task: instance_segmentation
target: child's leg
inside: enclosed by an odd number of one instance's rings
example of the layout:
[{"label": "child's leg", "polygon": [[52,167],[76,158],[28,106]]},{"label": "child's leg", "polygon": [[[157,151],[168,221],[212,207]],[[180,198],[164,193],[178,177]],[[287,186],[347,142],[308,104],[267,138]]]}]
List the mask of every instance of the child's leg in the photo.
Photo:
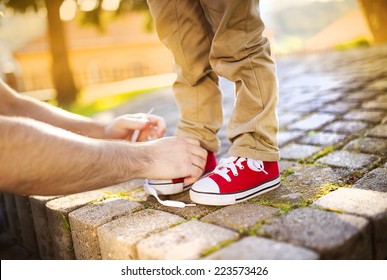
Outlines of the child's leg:
[{"label": "child's leg", "polygon": [[239,1],[229,0],[201,0],[202,6],[211,22],[215,32],[210,55],[210,63],[216,73],[236,83],[236,103],[228,124],[228,136],[232,144],[229,153],[231,157],[221,160],[220,164],[211,174],[195,183],[190,190],[190,197],[195,203],[214,205],[226,205],[241,202],[279,187],[280,181],[278,162],[279,158],[279,151],[277,145],[278,122],[276,112],[278,97],[278,91],[274,61],[270,57],[270,48],[268,40],[262,36],[264,25],[260,18],[258,8],[258,1],[248,0]]},{"label": "child's leg", "polygon": [[211,65],[217,74],[235,82],[236,88],[236,103],[228,125],[228,136],[232,144],[229,155],[267,161],[279,161],[279,151],[277,145],[278,124],[276,110],[278,99],[278,90],[275,65],[270,55],[270,48],[269,41],[262,34],[264,26],[259,14],[258,1],[250,0],[237,1],[229,0],[203,0],[203,7],[213,26],[215,31],[210,57]]},{"label": "child's leg", "polygon": [[218,84],[218,78],[211,68],[209,61],[209,56],[213,33],[202,8],[199,0],[147,0],[156,25],[157,31],[161,41],[172,51],[175,60],[176,70],[178,77],[173,87],[178,107],[180,111],[180,118],[176,135],[192,137],[200,140],[203,147],[210,151],[215,152],[219,150],[219,143],[216,134],[223,124],[223,120],[221,94]]}]

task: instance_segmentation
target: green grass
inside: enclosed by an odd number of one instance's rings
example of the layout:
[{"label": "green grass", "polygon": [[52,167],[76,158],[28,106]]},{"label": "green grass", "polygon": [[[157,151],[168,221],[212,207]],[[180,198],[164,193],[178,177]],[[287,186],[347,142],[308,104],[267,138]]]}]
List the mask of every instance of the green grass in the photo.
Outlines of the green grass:
[{"label": "green grass", "polygon": [[365,38],[359,38],[352,41],[345,43],[336,45],[335,48],[337,50],[341,50],[341,51],[345,50],[358,48],[361,47],[369,47],[371,44],[369,40]]}]

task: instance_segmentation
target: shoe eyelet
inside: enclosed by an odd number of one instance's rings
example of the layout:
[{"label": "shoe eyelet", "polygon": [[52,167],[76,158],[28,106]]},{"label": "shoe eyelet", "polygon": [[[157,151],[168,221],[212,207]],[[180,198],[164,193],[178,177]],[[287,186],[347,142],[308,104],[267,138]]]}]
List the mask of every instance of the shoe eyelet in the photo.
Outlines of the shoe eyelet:
[{"label": "shoe eyelet", "polygon": [[244,168],[244,166],[240,167],[240,170],[243,170]]}]

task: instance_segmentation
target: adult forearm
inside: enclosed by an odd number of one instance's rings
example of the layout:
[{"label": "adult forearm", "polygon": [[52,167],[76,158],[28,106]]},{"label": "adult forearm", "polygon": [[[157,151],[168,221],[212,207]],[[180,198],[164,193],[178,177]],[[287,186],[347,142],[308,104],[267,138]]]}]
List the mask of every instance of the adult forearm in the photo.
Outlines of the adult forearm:
[{"label": "adult forearm", "polygon": [[9,87],[0,79],[0,115],[25,117],[48,123],[54,126],[82,135],[99,139],[104,138],[104,125],[90,118],[71,113],[46,103],[27,96],[24,96],[17,93]]},{"label": "adult forearm", "polygon": [[41,121],[66,130],[85,136],[101,139],[104,135],[104,125],[90,118],[71,113],[46,103],[34,99],[29,97],[19,96],[16,105],[12,109],[11,115],[31,118],[36,120]]},{"label": "adult forearm", "polygon": [[134,178],[142,167],[136,157],[137,153],[133,151],[135,147],[131,144],[105,140],[96,140],[88,138],[30,119],[0,116],[0,191],[31,195],[53,195],[73,193],[95,189],[107,186]]}]

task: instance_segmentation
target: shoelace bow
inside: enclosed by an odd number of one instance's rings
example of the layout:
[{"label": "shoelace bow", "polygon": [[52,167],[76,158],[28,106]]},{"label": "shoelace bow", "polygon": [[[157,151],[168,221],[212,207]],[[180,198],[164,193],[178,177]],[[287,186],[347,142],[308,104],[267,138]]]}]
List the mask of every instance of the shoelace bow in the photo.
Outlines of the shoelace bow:
[{"label": "shoelace bow", "polygon": [[[232,172],[234,176],[238,176],[238,172],[237,167],[242,171],[245,167],[241,164],[244,162],[248,160],[249,159],[243,158],[238,158],[235,162],[235,157],[228,157],[230,158],[225,158],[220,160],[220,163],[218,167],[213,171],[214,173],[219,175],[224,178],[227,182],[231,182],[231,178],[228,174],[229,170],[230,171]],[[264,170],[264,166],[262,161],[256,160],[251,160],[250,158],[250,163],[252,164],[255,169],[254,171],[259,172],[263,172],[266,174],[268,173]]]}]

